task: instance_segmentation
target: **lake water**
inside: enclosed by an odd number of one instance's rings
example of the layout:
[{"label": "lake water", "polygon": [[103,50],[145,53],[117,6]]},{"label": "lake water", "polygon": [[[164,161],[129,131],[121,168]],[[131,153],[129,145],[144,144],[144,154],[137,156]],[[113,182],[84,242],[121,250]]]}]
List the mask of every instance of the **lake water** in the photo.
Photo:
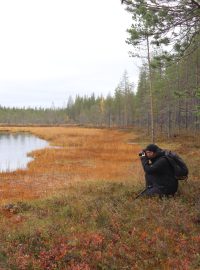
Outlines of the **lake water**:
[{"label": "lake water", "polygon": [[27,156],[28,153],[34,150],[36,150],[44,148],[49,146],[48,142],[33,135],[28,133],[1,133],[0,131],[0,172],[6,172],[13,171],[17,169],[23,169],[27,168],[27,164],[31,161],[34,159],[32,158]]}]

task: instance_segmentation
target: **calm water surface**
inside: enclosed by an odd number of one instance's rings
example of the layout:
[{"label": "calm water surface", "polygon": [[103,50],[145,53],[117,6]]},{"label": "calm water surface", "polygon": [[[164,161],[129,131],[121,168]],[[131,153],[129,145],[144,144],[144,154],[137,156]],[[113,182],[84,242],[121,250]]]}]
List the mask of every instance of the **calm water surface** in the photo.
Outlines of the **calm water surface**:
[{"label": "calm water surface", "polygon": [[26,133],[0,133],[0,171],[2,172],[6,172],[13,171],[17,169],[24,169],[26,168],[28,163],[34,159],[32,158],[27,156],[28,153],[34,150],[44,148],[49,146],[48,142],[33,135]]}]

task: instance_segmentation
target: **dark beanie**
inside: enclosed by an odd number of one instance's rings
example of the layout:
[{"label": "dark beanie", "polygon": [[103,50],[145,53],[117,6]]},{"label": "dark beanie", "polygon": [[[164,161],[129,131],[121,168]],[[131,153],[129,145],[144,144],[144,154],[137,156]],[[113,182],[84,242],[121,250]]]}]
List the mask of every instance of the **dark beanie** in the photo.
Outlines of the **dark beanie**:
[{"label": "dark beanie", "polygon": [[149,144],[145,149],[145,151],[158,152],[160,149],[157,145],[153,144]]}]

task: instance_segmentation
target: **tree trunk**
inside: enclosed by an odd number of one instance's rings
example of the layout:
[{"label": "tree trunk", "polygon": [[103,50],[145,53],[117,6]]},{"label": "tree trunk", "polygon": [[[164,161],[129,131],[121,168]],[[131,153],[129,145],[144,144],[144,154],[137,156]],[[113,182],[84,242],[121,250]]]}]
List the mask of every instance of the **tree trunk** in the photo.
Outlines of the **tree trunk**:
[{"label": "tree trunk", "polygon": [[155,138],[154,121],[153,104],[153,95],[152,91],[153,93],[152,84],[152,72],[150,60],[150,52],[149,39],[148,34],[146,38],[147,46],[148,60],[149,76],[149,91],[150,103],[150,107],[151,123],[151,140],[153,144],[155,142]]}]

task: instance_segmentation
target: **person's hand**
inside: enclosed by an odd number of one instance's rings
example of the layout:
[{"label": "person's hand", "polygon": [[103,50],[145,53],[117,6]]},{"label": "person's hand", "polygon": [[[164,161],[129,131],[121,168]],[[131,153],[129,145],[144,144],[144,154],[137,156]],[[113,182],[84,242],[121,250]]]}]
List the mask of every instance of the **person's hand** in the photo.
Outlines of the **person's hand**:
[{"label": "person's hand", "polygon": [[146,157],[145,151],[143,149],[140,153],[139,151],[139,157]]}]

